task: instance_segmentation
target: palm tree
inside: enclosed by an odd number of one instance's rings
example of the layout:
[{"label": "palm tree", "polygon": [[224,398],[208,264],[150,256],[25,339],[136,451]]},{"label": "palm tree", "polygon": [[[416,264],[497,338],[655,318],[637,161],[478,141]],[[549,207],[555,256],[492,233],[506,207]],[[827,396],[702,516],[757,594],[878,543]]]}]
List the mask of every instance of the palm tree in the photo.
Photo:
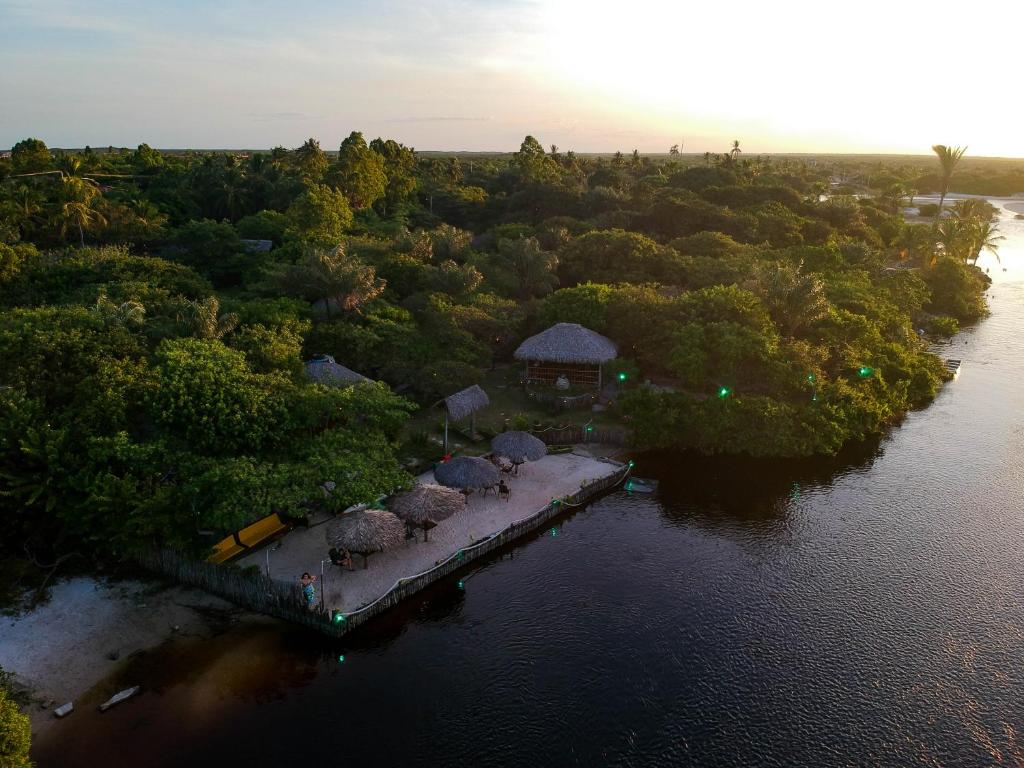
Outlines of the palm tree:
[{"label": "palm tree", "polygon": [[73,226],[77,228],[80,238],[80,246],[85,247],[84,231],[95,226],[105,226],[108,220],[93,207],[93,202],[100,193],[94,184],[76,176],[63,176],[62,181],[62,201],[60,211],[60,230],[62,236],[66,236],[67,230]]},{"label": "palm tree", "polygon": [[971,250],[974,242],[973,223],[956,218],[949,218],[939,222],[935,228],[937,240],[946,256],[961,261],[968,261],[971,256]]},{"label": "palm tree", "polygon": [[967,147],[949,147],[939,144],[932,147],[940,162],[942,178],[941,183],[941,191],[938,216],[941,216],[943,203],[948,191],[950,181],[955,168],[958,163],[966,151]]},{"label": "palm tree", "polygon": [[955,202],[952,211],[952,215],[957,218],[964,220],[968,220],[975,219],[983,221],[989,221],[992,216],[992,208],[986,201],[976,198],[969,198]]},{"label": "palm tree", "polygon": [[905,224],[898,238],[897,245],[900,249],[900,256],[902,260],[915,258],[924,270],[934,265],[936,256],[936,235],[935,230],[927,226],[911,224]]},{"label": "palm tree", "polygon": [[239,317],[236,313],[219,314],[219,299],[213,295],[203,300],[195,300],[187,301],[177,320],[188,326],[195,337],[201,339],[220,339],[235,329],[239,322]]},{"label": "palm tree", "polygon": [[731,149],[729,153],[730,157],[734,160],[737,154],[742,153],[739,140],[734,140]]},{"label": "palm tree", "polygon": [[970,228],[970,232],[972,240],[971,247],[973,254],[973,260],[975,264],[983,250],[990,250],[996,257],[997,261],[1001,263],[998,253],[999,242],[1005,239],[1003,236],[999,235],[996,227],[990,221],[975,219]]},{"label": "palm tree", "polygon": [[105,290],[100,291],[94,310],[105,322],[111,325],[128,326],[135,326],[142,325],[145,319],[145,306],[136,299],[131,299],[120,304],[108,298]]}]

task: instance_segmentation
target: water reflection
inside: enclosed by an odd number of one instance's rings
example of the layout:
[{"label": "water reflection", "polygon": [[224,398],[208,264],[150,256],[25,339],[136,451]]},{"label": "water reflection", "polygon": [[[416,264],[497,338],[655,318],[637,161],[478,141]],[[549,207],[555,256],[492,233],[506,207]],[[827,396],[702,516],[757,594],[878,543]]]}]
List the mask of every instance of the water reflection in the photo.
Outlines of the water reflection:
[{"label": "water reflection", "polygon": [[780,460],[745,457],[726,457],[664,451],[644,453],[637,456],[637,475],[658,478],[659,486],[656,498],[667,521],[680,526],[696,525],[711,530],[726,531],[735,527],[765,526],[770,529],[783,524],[793,505],[849,475],[867,470],[884,453],[883,440],[877,439],[846,447],[838,456]]}]

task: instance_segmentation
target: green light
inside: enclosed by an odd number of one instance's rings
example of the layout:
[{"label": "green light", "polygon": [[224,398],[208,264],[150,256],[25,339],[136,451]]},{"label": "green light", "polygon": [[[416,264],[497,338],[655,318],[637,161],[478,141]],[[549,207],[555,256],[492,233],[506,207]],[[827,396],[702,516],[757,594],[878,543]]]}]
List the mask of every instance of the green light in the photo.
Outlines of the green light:
[{"label": "green light", "polygon": [[866,366],[861,366],[858,370],[858,375],[863,378],[870,377],[873,373],[873,368]]},{"label": "green light", "polygon": [[593,431],[593,427],[591,425],[587,425],[586,428],[586,432],[588,432],[588,433]]},{"label": "green light", "polygon": [[723,399],[728,397],[732,394],[732,390],[725,386],[721,386],[718,390],[718,397]]},{"label": "green light", "polygon": [[557,528],[553,527],[550,529],[550,533],[552,537],[556,537],[558,534]]},{"label": "green light", "polygon": [[628,481],[625,487],[627,491],[631,491],[633,487],[633,483],[631,479],[630,481]]},{"label": "green light", "polygon": [[631,459],[628,463],[628,466],[631,467],[631,468],[635,466],[635,462],[632,460]]},{"label": "green light", "polygon": [[620,382],[626,381],[628,375],[624,372],[619,372],[621,373],[618,373],[617,377]]},{"label": "green light", "polygon": [[338,663],[344,663],[345,659],[345,656],[343,655],[339,655],[338,658]]},{"label": "green light", "polygon": [[336,612],[333,617],[333,623],[338,624],[345,623],[346,619],[345,615],[339,612]]},{"label": "green light", "polygon": [[460,579],[457,583],[457,587],[461,590],[464,589],[464,581]]},{"label": "green light", "polygon": [[812,372],[807,375],[807,381],[811,382],[815,381],[815,376]]}]

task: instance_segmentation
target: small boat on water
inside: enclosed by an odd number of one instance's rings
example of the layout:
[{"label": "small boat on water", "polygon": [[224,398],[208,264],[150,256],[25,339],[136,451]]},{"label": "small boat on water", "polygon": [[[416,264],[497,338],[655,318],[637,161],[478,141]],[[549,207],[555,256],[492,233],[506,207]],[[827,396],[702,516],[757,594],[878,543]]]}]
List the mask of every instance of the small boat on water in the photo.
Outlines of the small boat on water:
[{"label": "small boat on water", "polygon": [[627,492],[640,493],[653,493],[657,490],[658,484],[658,480],[630,477],[625,483],[624,488]]}]

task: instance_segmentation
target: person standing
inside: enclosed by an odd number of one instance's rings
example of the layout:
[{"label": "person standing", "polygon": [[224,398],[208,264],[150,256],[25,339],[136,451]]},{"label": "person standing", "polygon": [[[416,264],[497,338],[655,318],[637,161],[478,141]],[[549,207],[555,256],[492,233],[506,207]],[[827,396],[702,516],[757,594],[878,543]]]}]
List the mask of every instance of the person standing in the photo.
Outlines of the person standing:
[{"label": "person standing", "polygon": [[314,584],[316,577],[305,571],[300,580],[303,596],[305,600],[307,609],[312,610],[315,608],[316,592]]}]

